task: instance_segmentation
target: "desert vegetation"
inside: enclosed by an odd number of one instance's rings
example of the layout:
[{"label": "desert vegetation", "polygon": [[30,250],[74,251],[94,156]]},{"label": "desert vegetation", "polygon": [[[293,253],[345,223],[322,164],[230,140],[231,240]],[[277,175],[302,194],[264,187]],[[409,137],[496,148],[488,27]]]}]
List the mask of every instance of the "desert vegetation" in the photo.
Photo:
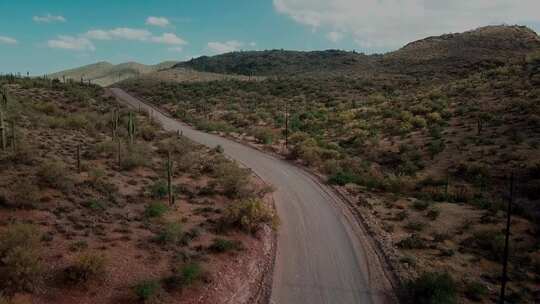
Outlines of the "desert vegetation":
[{"label": "desert vegetation", "polygon": [[[165,132],[143,112],[121,106],[101,87],[75,81],[1,76],[0,82],[2,102],[1,106],[0,169],[0,303],[10,303],[22,297],[32,303],[54,302],[101,303],[131,302],[158,303],[181,303],[196,297],[211,302],[224,295],[216,275],[249,276],[250,267],[262,260],[262,244],[270,235],[275,216],[266,199],[267,189],[246,170],[226,158],[217,150],[202,147],[179,135]],[[215,291],[204,292],[208,287]]]},{"label": "desert vegetation", "polygon": [[[326,177],[328,182],[351,197],[353,207],[385,243],[385,248],[403,285],[408,287],[404,297],[413,303],[493,302],[497,297],[500,276],[510,173],[516,177],[514,216],[512,226],[509,276],[510,299],[515,302],[533,302],[538,293],[539,215],[540,118],[539,59],[540,41],[534,32],[522,27],[502,26],[420,40],[385,56],[372,56],[343,52],[288,53],[279,51],[236,53],[209,58],[202,58],[178,65],[203,71],[266,76],[265,79],[228,79],[216,81],[186,83],[151,79],[125,81],[120,85],[130,92],[164,109],[179,119],[205,131],[217,133],[259,146],[305,166]],[[234,198],[226,189],[234,186],[219,182],[221,191]],[[232,207],[225,211],[226,215],[243,213]],[[500,49],[493,41],[506,46]],[[315,65],[320,71],[308,70]],[[254,204],[251,199],[241,204]]]}]

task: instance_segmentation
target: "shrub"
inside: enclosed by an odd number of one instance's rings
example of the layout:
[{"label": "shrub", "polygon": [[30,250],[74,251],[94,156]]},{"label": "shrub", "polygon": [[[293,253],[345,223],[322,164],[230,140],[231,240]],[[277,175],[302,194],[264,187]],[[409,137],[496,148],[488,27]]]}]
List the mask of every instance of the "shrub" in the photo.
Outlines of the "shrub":
[{"label": "shrub", "polygon": [[426,217],[433,221],[437,219],[439,217],[440,213],[441,212],[437,209],[431,209],[426,213]]},{"label": "shrub", "polygon": [[445,144],[443,140],[441,139],[435,139],[437,140],[432,140],[428,145],[428,150],[430,154],[431,158],[432,158],[443,151],[445,148]]},{"label": "shrub", "polygon": [[64,163],[59,161],[45,161],[38,169],[37,174],[40,178],[43,183],[48,186],[62,191],[70,189],[73,185],[73,183],[67,172],[69,172]]},{"label": "shrub", "polygon": [[121,168],[124,170],[130,170],[139,167],[143,167],[147,166],[151,157],[151,152],[148,146],[144,145],[141,143],[136,143],[138,144],[129,145],[126,150],[122,152],[121,163]]},{"label": "shrub", "polygon": [[176,290],[192,285],[203,278],[203,269],[198,262],[191,262],[191,263],[185,264],[175,270],[174,274],[166,279],[165,282],[167,288],[172,290]]},{"label": "shrub", "polygon": [[5,197],[5,205],[12,208],[30,209],[34,208],[39,200],[39,188],[31,181],[23,179],[17,179],[13,185],[5,188],[9,188],[11,190],[9,194],[7,192],[8,189],[5,189],[6,192]]},{"label": "shrub", "polygon": [[249,185],[250,185],[249,178],[248,170],[240,168],[234,163],[227,161],[222,161],[215,169],[216,182],[219,187],[223,190],[224,194],[229,197],[238,198],[247,196],[251,195]]},{"label": "shrub", "polygon": [[400,241],[397,244],[398,247],[404,249],[424,249],[427,247],[425,241],[416,234],[412,234],[411,236]]},{"label": "shrub", "polygon": [[82,255],[78,257],[74,264],[66,269],[66,279],[71,282],[76,283],[83,283],[87,282],[92,279],[100,279],[105,275],[106,271],[106,260],[104,256],[95,254],[88,253]]},{"label": "shrub", "polygon": [[209,248],[212,252],[221,253],[222,253],[234,250],[241,248],[241,243],[236,241],[229,240],[220,238],[215,238]]},{"label": "shrub", "polygon": [[275,139],[276,135],[274,131],[272,129],[264,127],[258,127],[253,129],[251,133],[252,133],[255,138],[261,143],[268,145],[273,143]]},{"label": "shrub", "polygon": [[26,224],[10,224],[4,232],[0,234],[0,287],[7,289],[11,289],[16,291],[27,290],[32,290],[40,278],[43,268],[39,257],[41,252],[40,236],[36,227]]},{"label": "shrub", "polygon": [[465,286],[465,290],[464,292],[466,297],[471,300],[474,301],[480,301],[488,294],[488,290],[486,286],[484,284],[477,282],[467,282]]},{"label": "shrub", "polygon": [[255,233],[264,223],[275,223],[277,220],[270,209],[265,206],[259,199],[249,199],[234,203],[226,208],[224,212],[224,215],[221,220],[221,224],[225,226],[238,228],[251,233]]},{"label": "shrub", "polygon": [[138,300],[144,303],[154,303],[158,301],[161,296],[162,292],[162,288],[160,282],[153,280],[146,280],[141,282],[134,286],[134,292]]},{"label": "shrub", "polygon": [[145,207],[144,213],[145,217],[150,218],[161,217],[166,211],[167,213],[168,208],[164,203],[158,202],[152,202]]},{"label": "shrub", "polygon": [[413,204],[413,208],[416,210],[423,211],[427,209],[430,205],[430,203],[426,201],[420,200],[416,200]]},{"label": "shrub", "polygon": [[182,239],[183,233],[182,227],[180,223],[177,223],[173,222],[171,223],[167,223],[158,234],[157,237],[157,242],[163,244],[176,244]]},{"label": "shrub", "polygon": [[445,273],[424,273],[415,280],[411,280],[405,283],[403,288],[402,299],[404,303],[425,304],[452,304],[457,302],[456,290],[457,290],[455,282],[449,274]]},{"label": "shrub", "polygon": [[330,177],[328,181],[330,184],[334,184],[338,185],[343,186],[350,183],[358,183],[359,180],[357,176],[353,173],[349,171],[338,171]]},{"label": "shrub", "polygon": [[472,237],[465,241],[469,247],[472,246],[483,251],[483,255],[488,259],[496,261],[500,261],[503,256],[505,244],[505,237],[501,232],[485,230],[474,233]]},{"label": "shrub", "polygon": [[167,197],[168,193],[167,183],[163,180],[157,180],[150,186],[149,191],[151,197],[157,199],[161,199]]},{"label": "shrub", "polygon": [[104,201],[96,199],[92,199],[88,201],[87,201],[85,205],[88,208],[94,211],[104,211],[107,207],[106,203]]},{"label": "shrub", "polygon": [[404,226],[404,228],[410,231],[421,231],[425,228],[426,224],[421,222],[411,221]]}]

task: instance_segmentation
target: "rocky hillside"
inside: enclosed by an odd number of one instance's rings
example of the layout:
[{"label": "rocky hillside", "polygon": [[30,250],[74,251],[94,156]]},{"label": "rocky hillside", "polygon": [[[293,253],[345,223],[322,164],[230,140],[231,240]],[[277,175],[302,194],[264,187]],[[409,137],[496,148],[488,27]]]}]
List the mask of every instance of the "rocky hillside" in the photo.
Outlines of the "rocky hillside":
[{"label": "rocky hillside", "polygon": [[154,65],[146,65],[135,62],[129,62],[116,65],[106,62],[101,62],[73,69],[62,71],[48,75],[49,78],[68,79],[72,79],[76,81],[85,80],[101,86],[107,86],[119,81],[169,68],[176,64],[176,62],[169,61]]},{"label": "rocky hillside", "polygon": [[277,50],[236,52],[210,57],[205,56],[175,65],[174,68],[189,68],[199,71],[229,74],[269,76],[321,76],[344,75],[362,76],[374,74],[405,74],[417,77],[438,75],[443,76],[458,76],[467,71],[493,68],[507,63],[524,61],[525,56],[532,51],[540,48],[540,39],[536,33],[527,27],[519,26],[489,26],[466,32],[432,37],[413,42],[396,51],[381,55],[365,55],[360,53],[334,50],[306,52]]},{"label": "rocky hillside", "polygon": [[492,68],[504,65],[523,62],[527,54],[540,48],[540,37],[529,28],[521,26],[489,26],[466,32],[432,37],[410,43],[397,51],[386,54],[381,63],[383,67],[392,72],[408,74],[419,76],[429,76],[435,74],[460,75],[464,72]]},{"label": "rocky hillside", "polygon": [[[515,174],[514,216],[512,224],[509,303],[540,303],[538,283],[540,278],[540,171],[540,49],[537,34],[526,28],[513,26],[483,27],[470,32],[428,38],[412,43],[397,51],[381,56],[368,56],[336,51],[301,53],[273,51],[277,60],[265,71],[264,52],[235,53],[209,58],[199,58],[198,65],[205,61],[224,72],[242,73],[248,58],[258,57],[257,73],[282,70],[297,77],[269,77],[255,81],[235,80],[182,83],[152,79],[133,79],[118,84],[123,88],[202,130],[230,136],[282,155],[328,177],[327,181],[353,197],[351,207],[360,214],[380,240],[395,249],[396,257],[392,263],[411,294],[404,296],[406,303],[436,303],[421,299],[425,290],[439,285],[449,292],[444,303],[493,303],[497,301],[503,252],[506,212],[510,172]],[[300,61],[287,64],[286,54],[291,54]],[[287,148],[284,134],[289,134]],[[242,59],[235,65],[234,56]]]}]

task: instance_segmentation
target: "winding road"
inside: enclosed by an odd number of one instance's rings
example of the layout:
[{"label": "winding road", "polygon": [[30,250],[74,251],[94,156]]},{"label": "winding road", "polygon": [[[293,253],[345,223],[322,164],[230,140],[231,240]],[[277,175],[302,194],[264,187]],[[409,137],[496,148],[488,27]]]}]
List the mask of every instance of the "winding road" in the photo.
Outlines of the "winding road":
[{"label": "winding road", "polygon": [[345,203],[327,186],[319,182],[318,179],[297,166],[255,149],[221,137],[196,130],[170,117],[151,106],[129,95],[121,89],[114,88],[109,90],[121,101],[135,108],[141,108],[148,111],[152,109],[154,119],[158,120],[166,130],[173,131],[181,130],[184,136],[210,147],[221,145],[228,156],[250,168],[264,180],[275,187],[274,199],[281,224],[278,233],[278,240],[271,298],[271,303],[280,304],[315,304],[388,303],[392,301],[390,283],[385,275],[384,267],[371,239],[345,207]]}]

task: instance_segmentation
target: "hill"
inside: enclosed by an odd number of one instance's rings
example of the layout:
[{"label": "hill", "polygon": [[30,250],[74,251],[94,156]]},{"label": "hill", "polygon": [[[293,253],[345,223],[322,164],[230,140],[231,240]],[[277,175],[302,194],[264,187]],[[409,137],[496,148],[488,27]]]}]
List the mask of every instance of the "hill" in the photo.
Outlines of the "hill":
[{"label": "hill", "polygon": [[[272,236],[268,225],[274,220],[268,195],[271,189],[217,150],[201,146],[178,134],[164,131],[150,113],[130,109],[118,103],[103,87],[75,82],[66,84],[48,79],[0,77],[0,95],[8,98],[0,106],[0,126],[9,125],[9,134],[0,138],[0,303],[199,303],[219,303],[225,298],[237,303],[238,290],[242,289],[241,297],[259,296],[262,274],[259,269],[268,255]],[[255,207],[256,215],[244,215],[252,212]]]},{"label": "hill", "polygon": [[65,78],[80,81],[82,77],[85,80],[89,80],[93,83],[102,86],[107,86],[122,80],[169,68],[176,64],[176,62],[169,61],[153,65],[146,65],[135,62],[130,62],[114,65],[108,62],[101,62],[73,69],[62,71],[48,75],[48,77],[61,79]]},{"label": "hill", "polygon": [[361,76],[385,73],[414,75],[418,77],[438,75],[451,76],[459,75],[467,70],[481,68],[491,68],[511,62],[523,61],[526,55],[536,49],[540,49],[540,39],[535,32],[526,27],[520,26],[503,26],[482,27],[468,32],[449,34],[424,39],[410,43],[399,50],[382,55],[366,55],[361,53],[333,50],[307,52],[279,50],[236,52],[210,57],[205,56],[176,64],[174,68],[189,68],[199,71],[229,74],[269,76],[317,76],[346,75]]},{"label": "hill", "polygon": [[[305,52],[275,51],[234,53],[192,60],[175,66],[223,73],[273,75],[256,81],[234,80],[181,83],[148,78],[132,79],[118,84],[123,88],[202,130],[229,136],[281,155],[327,177],[327,181],[351,197],[351,206],[377,236],[398,258],[391,260],[400,278],[406,281],[423,273],[446,271],[455,279],[460,303],[496,303],[500,277],[500,264],[504,246],[504,227],[510,172],[516,175],[512,227],[510,270],[510,297],[512,302],[536,303],[540,301],[537,283],[540,276],[540,77],[540,44],[537,34],[523,26],[490,26],[462,33],[431,37],[411,43],[392,53],[371,56],[339,51]],[[285,134],[289,135],[286,147]]]}]

